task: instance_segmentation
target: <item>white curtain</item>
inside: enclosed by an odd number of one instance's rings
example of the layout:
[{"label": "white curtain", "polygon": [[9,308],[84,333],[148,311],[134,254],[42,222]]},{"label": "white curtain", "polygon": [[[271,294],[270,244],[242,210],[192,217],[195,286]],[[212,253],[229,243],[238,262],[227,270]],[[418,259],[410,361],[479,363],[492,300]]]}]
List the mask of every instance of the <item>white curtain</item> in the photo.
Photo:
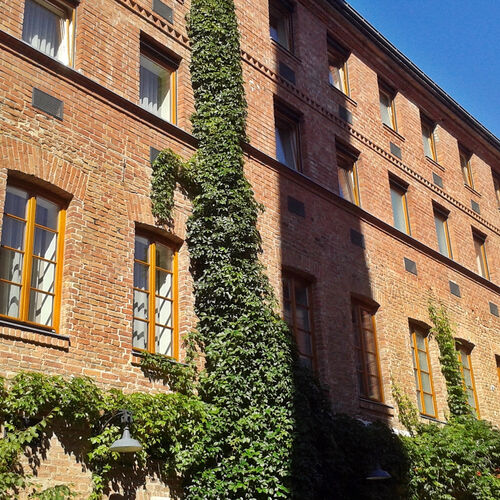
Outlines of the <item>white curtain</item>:
[{"label": "white curtain", "polygon": [[146,57],[141,55],[140,62],[140,105],[149,111],[158,115],[167,120],[171,121],[170,90],[170,81],[171,73],[161,66]]},{"label": "white curtain", "polygon": [[30,44],[38,50],[65,63],[68,63],[68,54],[67,37],[65,32],[66,28],[66,20],[62,17],[54,12],[31,0],[26,0],[23,27],[23,40]]}]

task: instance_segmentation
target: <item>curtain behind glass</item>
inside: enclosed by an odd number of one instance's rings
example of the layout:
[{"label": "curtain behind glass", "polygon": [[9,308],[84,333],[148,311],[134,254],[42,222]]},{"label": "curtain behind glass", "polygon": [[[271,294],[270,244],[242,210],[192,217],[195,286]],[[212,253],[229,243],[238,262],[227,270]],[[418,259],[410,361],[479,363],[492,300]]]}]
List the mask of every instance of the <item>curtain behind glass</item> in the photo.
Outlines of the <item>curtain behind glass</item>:
[{"label": "curtain behind glass", "polygon": [[23,27],[23,40],[42,52],[52,57],[60,59],[64,50],[61,50],[61,43],[64,37],[64,22],[59,16],[35,2],[31,0],[26,0]]}]

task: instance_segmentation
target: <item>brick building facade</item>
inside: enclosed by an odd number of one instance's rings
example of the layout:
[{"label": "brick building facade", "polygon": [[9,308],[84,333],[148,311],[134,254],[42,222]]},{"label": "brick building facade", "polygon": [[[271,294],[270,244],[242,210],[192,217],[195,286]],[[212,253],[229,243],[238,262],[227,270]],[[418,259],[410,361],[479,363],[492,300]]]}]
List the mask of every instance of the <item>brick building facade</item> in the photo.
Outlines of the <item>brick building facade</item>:
[{"label": "brick building facade", "polygon": [[[259,221],[267,272],[297,338],[300,353],[328,387],[333,409],[371,419],[380,418],[397,427],[391,385],[395,380],[419,403],[423,418],[444,420],[447,412],[445,383],[441,374],[435,340],[429,336],[428,299],[442,300],[454,322],[470,398],[480,417],[500,424],[500,142],[343,2],[331,0],[235,0],[241,33],[242,62],[249,109],[245,168],[257,198],[266,208]],[[193,97],[189,79],[189,45],[184,21],[190,0],[10,0],[0,12],[0,228],[2,235],[0,270],[0,376],[10,377],[21,370],[92,377],[104,387],[119,387],[127,391],[156,391],[164,388],[145,377],[139,365],[138,347],[183,359],[182,336],[195,325],[188,253],[184,239],[190,201],[177,191],[173,226],[157,227],[150,206],[151,160],[157,150],[171,148],[188,159],[197,146],[190,132]],[[82,493],[88,489],[88,477],[54,445],[55,468],[40,469],[40,478],[64,480],[69,472]],[[160,301],[167,313],[155,321],[149,313]],[[153,277],[155,271],[162,283],[141,282],[140,273]],[[159,485],[150,484],[143,497],[164,491]]]}]

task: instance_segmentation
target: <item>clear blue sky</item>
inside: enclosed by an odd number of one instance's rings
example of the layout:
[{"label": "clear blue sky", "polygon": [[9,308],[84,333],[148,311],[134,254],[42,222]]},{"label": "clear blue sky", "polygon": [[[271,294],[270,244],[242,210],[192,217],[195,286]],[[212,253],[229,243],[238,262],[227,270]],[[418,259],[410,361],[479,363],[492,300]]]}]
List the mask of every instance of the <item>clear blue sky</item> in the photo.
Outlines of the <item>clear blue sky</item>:
[{"label": "clear blue sky", "polygon": [[346,0],[357,11],[384,36],[465,109],[495,135],[500,138],[500,0]]}]

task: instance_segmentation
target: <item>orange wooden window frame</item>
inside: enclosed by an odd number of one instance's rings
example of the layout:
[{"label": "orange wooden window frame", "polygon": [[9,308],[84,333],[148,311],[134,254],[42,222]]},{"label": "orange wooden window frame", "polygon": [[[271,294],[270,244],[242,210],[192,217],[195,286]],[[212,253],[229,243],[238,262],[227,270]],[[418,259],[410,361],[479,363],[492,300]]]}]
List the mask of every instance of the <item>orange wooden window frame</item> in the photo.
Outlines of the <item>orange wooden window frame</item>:
[{"label": "orange wooden window frame", "polygon": [[170,123],[177,124],[177,67],[168,64],[164,61],[157,57],[151,53],[146,49],[141,49],[141,56],[152,61],[156,64],[160,66],[170,74],[170,103],[171,115],[170,120],[165,118],[160,115],[159,114],[160,118],[164,119]]},{"label": "orange wooden window frame", "polygon": [[[14,187],[27,193],[28,197],[26,207],[25,219],[9,214],[4,213],[4,217],[8,217],[24,222],[25,226],[24,241],[24,247],[22,251],[18,251],[9,247],[3,247],[23,254],[23,264],[21,284],[15,283],[21,288],[20,297],[19,316],[14,318],[0,313],[0,317],[12,319],[43,328],[58,331],[60,324],[61,292],[62,282],[62,267],[64,247],[64,233],[66,217],[66,210],[62,208],[60,202],[48,193],[40,193],[21,183],[8,183],[8,187]],[[35,226],[56,234],[57,240],[56,261],[48,261],[55,264],[54,283],[54,292],[39,291],[45,294],[53,296],[52,325],[44,325],[29,320],[30,291],[36,289],[31,286]],[[37,197],[45,198],[59,206],[57,222],[57,231],[35,223]],[[7,280],[0,278],[0,282],[11,283]],[[40,260],[46,261],[46,259],[35,257]]]},{"label": "orange wooden window frame", "polygon": [[293,33],[292,12],[288,9],[280,4],[279,0],[270,2],[269,8],[269,25],[271,26],[273,17],[277,21],[277,25],[281,22],[283,23],[286,33],[286,45],[275,39],[271,37],[271,39],[281,47],[288,51],[292,53],[294,52],[294,40]]},{"label": "orange wooden window frame", "polygon": [[359,185],[357,169],[357,164],[356,160],[343,152],[337,148],[337,167],[348,172],[352,171],[353,186],[352,187],[354,198],[354,203],[356,206],[360,206],[360,200]]},{"label": "orange wooden window frame", "polygon": [[497,372],[499,383],[500,385],[500,355],[497,355],[495,356],[496,360]]},{"label": "orange wooden window frame", "polygon": [[401,197],[401,208],[402,208],[405,220],[405,224],[406,234],[411,235],[411,229],[409,215],[407,199],[407,189],[403,187],[395,181],[390,181],[390,189],[398,193]]},{"label": "orange wooden window frame", "polygon": [[[139,263],[148,267],[148,289],[146,290],[133,286],[133,290],[148,294],[148,316],[146,321],[144,318],[136,318],[133,314],[133,321],[137,319],[148,325],[148,334],[147,349],[142,349],[134,346],[132,350],[145,352],[156,353],[156,292],[156,272],[158,269],[172,275],[172,299],[168,299],[172,304],[173,323],[172,332],[172,356],[164,355],[179,360],[179,334],[178,293],[178,250],[171,245],[165,242],[159,242],[155,239],[141,233],[135,236],[141,236],[148,240],[148,258],[149,262],[142,261],[134,257],[134,263]],[[156,246],[157,242],[169,248],[172,252],[172,271],[169,271],[156,265]]]},{"label": "orange wooden window frame", "polygon": [[[489,280],[490,278],[489,268],[487,260],[486,247],[486,239],[479,235],[473,233],[474,246],[475,248],[476,258],[479,257],[483,265],[484,270],[484,274],[481,268],[478,269],[479,274],[485,278]],[[479,246],[479,256],[477,252]]]},{"label": "orange wooden window frame", "polygon": [[473,394],[475,405],[474,409],[476,413],[477,418],[480,419],[480,414],[478,401],[477,392],[475,384],[475,379],[472,365],[471,360],[471,356],[470,352],[462,346],[457,345],[457,352],[459,360],[460,367],[463,384],[467,394],[468,388],[466,385],[464,373],[464,369],[462,357],[462,352],[466,357],[468,362],[470,374],[471,382],[471,387]]},{"label": "orange wooden window frame", "polygon": [[395,104],[394,100],[395,100],[394,92],[392,92],[383,87],[379,87],[379,96],[380,104],[383,105],[382,100],[382,96],[386,97],[390,104],[390,110],[391,124],[387,126],[389,126],[395,131],[397,131],[397,124]]},{"label": "orange wooden window frame", "polygon": [[448,220],[448,215],[444,213],[444,212],[440,210],[435,208],[434,211],[434,218],[439,220],[442,222],[445,235],[446,242],[448,255],[449,258],[453,258],[453,254],[451,245],[451,241],[449,233]]},{"label": "orange wooden window frame", "polygon": [[474,188],[474,184],[473,179],[471,165],[470,163],[471,155],[465,151],[461,150],[459,152],[460,160],[460,164],[465,185],[469,187]]},{"label": "orange wooden window frame", "polygon": [[33,1],[61,18],[64,23],[64,29],[66,38],[68,65],[72,67],[74,64],[74,38],[75,32],[76,10],[75,8],[69,5],[63,0],[33,0]]},{"label": "orange wooden window frame", "polygon": [[[341,54],[330,48],[329,47],[328,53],[328,57],[329,71],[331,74],[331,67],[338,68],[336,69],[342,70],[342,88],[336,90],[339,90],[348,97],[350,95],[350,91],[348,71],[347,58]],[[334,88],[336,88],[333,84]]]},{"label": "orange wooden window frame", "polygon": [[[413,358],[415,363],[414,368],[417,374],[418,385],[417,390],[419,392],[420,402],[420,406],[422,409],[421,414],[434,418],[437,418],[437,408],[436,397],[432,374],[432,369],[430,359],[428,343],[428,335],[422,333],[415,328],[411,329],[412,350]],[[418,347],[417,338],[417,334],[424,338],[425,352],[429,372],[425,372],[420,366],[420,360],[417,352],[424,352]],[[422,372],[428,374],[431,387],[431,393],[424,391],[421,376]],[[428,412],[425,402],[424,394],[431,395],[433,403],[433,413]]]},{"label": "orange wooden window frame", "polygon": [[[306,280],[285,272],[283,279],[283,283],[288,282],[290,293],[290,297],[288,300],[283,297],[283,304],[290,303],[291,319],[291,323],[289,326],[294,336],[299,352],[299,356],[309,359],[314,370],[316,363],[314,333],[314,326],[311,312],[312,308],[311,301],[311,284]],[[300,347],[299,336],[303,330],[298,327],[298,323],[296,310],[297,306],[295,295],[295,284],[297,284],[306,290],[307,298],[307,307],[301,305],[301,307],[307,309],[309,328],[309,332],[311,344],[311,354],[300,351]]]},{"label": "orange wooden window frame", "polygon": [[[361,370],[357,368],[357,373],[360,373],[363,381],[363,387],[359,387],[361,397],[380,402],[384,402],[384,394],[381,373],[381,366],[379,353],[377,333],[375,321],[375,316],[370,308],[360,303],[352,303],[352,314],[356,315],[359,327],[358,331],[353,332],[360,341],[354,345],[357,355],[361,356],[362,363]],[[375,352],[369,352],[366,347],[362,328],[362,311],[369,315],[372,328],[373,340],[375,348]],[[375,398],[368,396],[369,389],[368,377],[376,378],[379,391],[380,399]],[[367,367],[367,354],[375,354],[376,360],[376,367],[377,371],[376,375],[369,374]]]},{"label": "orange wooden window frame", "polygon": [[435,139],[435,124],[426,119],[422,119],[421,123],[422,133],[423,140],[428,142],[429,148],[432,155],[431,159],[437,162],[437,153]]},{"label": "orange wooden window frame", "polygon": [[500,210],[500,175],[493,173],[493,177],[494,189],[497,201],[497,205]]}]

